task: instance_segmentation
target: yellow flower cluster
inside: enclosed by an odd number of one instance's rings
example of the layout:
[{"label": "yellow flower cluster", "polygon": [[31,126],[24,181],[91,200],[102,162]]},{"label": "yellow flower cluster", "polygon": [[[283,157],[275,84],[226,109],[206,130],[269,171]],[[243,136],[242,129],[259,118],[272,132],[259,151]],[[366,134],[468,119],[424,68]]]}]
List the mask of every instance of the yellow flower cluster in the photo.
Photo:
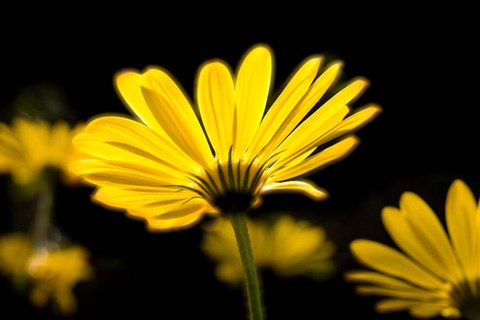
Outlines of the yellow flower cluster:
[{"label": "yellow flower cluster", "polygon": [[[259,220],[248,219],[247,223],[255,264],[260,269],[269,269],[275,272],[278,276],[285,277],[304,275],[316,278],[323,278],[330,275],[334,272],[335,266],[332,258],[335,252],[335,246],[333,242],[327,239],[326,231],[321,227],[313,224],[306,220],[295,219],[289,215],[283,214],[270,221],[269,219]],[[228,219],[222,217],[205,226],[205,232],[200,246],[204,253],[217,263],[215,270],[216,275],[219,280],[232,284],[240,284],[243,280],[243,269],[232,225]]]},{"label": "yellow flower cluster", "polygon": [[50,124],[44,120],[37,120],[21,117],[16,117],[10,126],[4,123],[0,123],[0,173],[10,173],[17,184],[26,184],[34,181],[43,170],[48,167],[52,167],[60,170],[66,183],[76,183],[79,177],[69,168],[72,162],[81,157],[81,153],[72,146],[72,138],[82,130],[84,124],[79,124],[72,129],[65,121],[59,121],[53,124]]},{"label": "yellow flower cluster", "polygon": [[77,305],[73,290],[76,285],[81,281],[89,280],[93,274],[93,270],[88,261],[88,251],[84,248],[80,246],[73,246],[62,249],[51,250],[47,248],[33,248],[29,238],[24,233],[13,233],[4,235],[0,239],[0,272],[5,276],[10,277],[25,276],[30,289],[30,298],[33,304],[39,307],[44,307],[51,301],[58,309],[61,314],[68,315],[73,313],[77,310]]}]

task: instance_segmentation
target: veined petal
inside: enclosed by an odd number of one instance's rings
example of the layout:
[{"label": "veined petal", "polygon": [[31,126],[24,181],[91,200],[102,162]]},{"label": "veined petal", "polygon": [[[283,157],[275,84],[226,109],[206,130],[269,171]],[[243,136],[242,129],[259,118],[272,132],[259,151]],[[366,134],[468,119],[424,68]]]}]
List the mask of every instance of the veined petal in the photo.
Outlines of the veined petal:
[{"label": "veined petal", "polygon": [[439,299],[443,298],[441,293],[431,290],[420,288],[413,286],[406,288],[394,288],[396,289],[382,287],[372,286],[366,286],[362,285],[357,287],[356,288],[356,293],[364,295],[375,295],[384,296],[403,299],[410,299],[420,301],[426,301],[434,299]]},{"label": "veined petal", "polygon": [[123,100],[127,108],[143,122],[149,127],[157,131],[161,135],[167,137],[159,121],[160,114],[150,109],[150,108],[145,101],[141,88],[144,87],[149,87],[148,81],[144,75],[132,70],[117,72],[114,77],[115,86],[119,95]]},{"label": "veined petal", "polygon": [[[161,164],[167,167],[174,168],[181,172],[187,171],[195,173],[200,170],[199,165],[192,159],[188,156],[175,144],[171,140],[160,135],[156,132],[137,122],[132,120],[120,117],[107,116],[95,119],[88,123],[84,131],[73,138],[73,144],[81,151],[99,158],[125,161],[132,157],[137,157],[131,161],[137,161],[140,163],[151,162],[155,162],[154,166]],[[114,156],[118,153],[122,153],[117,156]]]},{"label": "veined petal", "polygon": [[77,162],[73,170],[82,174],[87,182],[98,184],[98,186],[109,186],[121,188],[127,188],[133,186],[146,186],[153,187],[179,185],[186,185],[190,180],[175,175],[175,172],[164,172],[156,170],[150,167],[146,167],[136,163],[106,163],[102,161],[93,159],[85,159]]},{"label": "veined petal", "polygon": [[198,196],[199,195],[187,189],[177,189],[170,187],[161,187],[149,189],[143,189],[139,188],[135,189],[123,189],[104,187],[96,191],[93,196],[95,200],[109,206],[116,208],[134,208],[158,206],[163,203],[167,204],[170,203],[181,203]]},{"label": "veined petal", "polygon": [[182,107],[174,104],[175,100],[170,97],[173,101],[169,100],[162,95],[156,92],[146,88],[141,88],[147,103],[153,109],[162,114],[161,120],[160,124],[165,131],[176,144],[190,157],[203,167],[207,167],[211,164],[212,158],[212,154],[204,133],[193,110],[190,106],[187,112],[187,106]]},{"label": "veined petal", "polygon": [[216,155],[221,162],[227,162],[229,151],[234,142],[233,138],[236,131],[234,114],[235,110],[235,90],[233,80],[230,71],[224,63],[217,61],[208,63],[202,68],[198,76],[197,98],[201,117],[207,133]]},{"label": "veined petal", "polygon": [[458,279],[459,272],[457,263],[455,260],[453,255],[446,256],[447,259],[433,251],[422,242],[418,240],[406,218],[399,209],[391,207],[385,207],[382,211],[382,221],[388,233],[399,247],[407,254],[426,268],[430,270],[438,276],[449,281],[454,282]]},{"label": "veined petal", "polygon": [[313,141],[320,140],[326,132],[333,128],[326,123],[330,124],[329,120],[335,119],[334,125],[339,125],[349,111],[347,104],[356,97],[367,87],[368,83],[366,79],[359,78],[351,83],[340,91],[300,124],[276,150],[281,153],[284,149],[288,149],[287,154],[299,154],[319,145]]},{"label": "veined petal", "polygon": [[277,192],[292,192],[296,193],[300,192],[313,199],[318,200],[322,200],[328,198],[328,193],[324,190],[316,186],[313,182],[297,181],[287,181],[283,182],[268,183],[261,189],[261,194],[265,194]]},{"label": "veined petal", "polygon": [[357,130],[365,125],[371,121],[378,115],[382,112],[382,108],[376,104],[371,103],[359,108],[352,114],[346,118],[336,127],[331,131],[325,135],[324,140],[328,141],[340,136],[349,132],[353,132]]},{"label": "veined petal", "polygon": [[88,174],[92,170],[83,170],[86,168],[93,168],[93,164],[98,164],[96,169],[105,168],[105,165],[101,165],[100,163],[110,164],[111,167],[138,168],[145,174],[148,173],[155,173],[160,176],[174,176],[185,177],[187,174],[178,171],[167,163],[160,162],[160,158],[158,161],[150,154],[137,149],[130,145],[113,145],[91,141],[87,142],[82,141],[78,141],[77,145],[81,148],[89,150],[100,157],[106,156],[108,160],[95,162],[92,158],[91,162],[89,159],[77,161],[79,162],[72,166],[82,174]]},{"label": "veined petal", "polygon": [[272,54],[270,48],[263,45],[259,45],[250,50],[243,59],[239,68],[235,85],[236,109],[236,128],[234,158],[238,159],[242,158],[257,131],[263,117],[270,88],[272,75]]},{"label": "veined petal", "polygon": [[474,282],[471,286],[475,293],[477,290],[477,283],[475,277],[478,271],[476,270],[479,251],[478,243],[477,214],[477,208],[475,199],[471,191],[463,181],[457,179],[452,184],[448,191],[446,201],[446,221],[451,241],[460,262],[466,274],[467,279]]},{"label": "veined petal", "polygon": [[350,154],[359,143],[359,139],[354,136],[350,136],[310,157],[298,164],[294,165],[290,163],[283,168],[277,171],[272,175],[272,179],[279,181],[281,181],[297,177],[307,174],[311,174],[313,172],[333,163]]},{"label": "veined petal", "polygon": [[193,225],[199,221],[203,216],[205,214],[205,210],[203,208],[195,210],[194,211],[192,207],[192,211],[188,215],[181,217],[177,218],[163,219],[159,218],[155,219],[151,218],[146,220],[147,228],[148,232],[162,232],[180,230],[184,229]]},{"label": "veined petal", "polygon": [[[289,119],[297,115],[301,105],[299,103],[308,91],[317,73],[322,61],[322,57],[316,57],[308,60],[295,72],[291,79],[265,115],[255,136],[249,148],[248,153],[254,156],[269,143],[271,143],[272,139],[282,141],[289,132],[295,127],[295,123]],[[288,133],[279,134],[279,129],[283,128],[288,124],[293,126]],[[299,115],[300,120],[305,115]],[[310,110],[304,110],[307,112]]]},{"label": "veined petal", "polygon": [[209,204],[204,199],[196,198],[180,198],[178,199],[171,199],[171,201],[158,201],[158,203],[153,203],[147,206],[128,208],[128,214],[143,219],[161,219],[165,220],[170,218],[175,219],[190,215],[190,214],[199,210],[206,211]]},{"label": "veined petal", "polygon": [[422,287],[432,289],[442,289],[443,282],[398,251],[383,244],[368,240],[354,240],[350,245],[351,251],[358,260],[365,265],[376,270],[405,280]]},{"label": "veined petal", "polygon": [[[262,139],[262,144],[263,150],[260,151],[263,157],[268,157],[285,139],[304,118],[308,113],[318,102],[335,80],[340,71],[343,64],[339,62],[337,62],[327,69],[321,76],[316,79],[302,99],[291,111],[283,121],[278,129],[271,138],[270,140],[264,139],[259,135],[259,139]],[[327,108],[322,111],[326,113]],[[270,113],[270,108],[267,115]]]},{"label": "veined petal", "polygon": [[411,192],[404,192],[400,199],[400,209],[404,215],[406,221],[409,225],[415,238],[417,245],[421,244],[425,251],[429,251],[431,256],[442,261],[441,265],[449,268],[452,272],[451,277],[461,277],[456,267],[455,256],[450,243],[441,223],[436,215],[424,200],[417,195]]},{"label": "veined petal", "polygon": [[348,281],[363,283],[392,289],[407,289],[412,288],[412,284],[410,283],[381,273],[369,271],[350,271],[345,274],[345,279]]},{"label": "veined petal", "polygon": [[300,128],[303,123],[280,145],[276,152],[277,157],[273,157],[270,161],[272,161],[271,170],[273,172],[286,165],[291,162],[295,165],[307,157],[320,145],[325,142],[324,135],[338,125],[349,111],[348,107],[344,106],[337,110],[338,111],[327,118],[320,118],[316,123],[312,123],[309,128],[305,127]]}]

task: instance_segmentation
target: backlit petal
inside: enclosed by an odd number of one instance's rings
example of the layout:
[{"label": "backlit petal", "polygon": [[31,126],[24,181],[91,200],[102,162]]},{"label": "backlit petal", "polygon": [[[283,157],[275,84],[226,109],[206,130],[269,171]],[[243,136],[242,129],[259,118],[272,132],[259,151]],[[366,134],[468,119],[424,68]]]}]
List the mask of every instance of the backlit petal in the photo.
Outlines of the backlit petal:
[{"label": "backlit petal", "polygon": [[[249,148],[249,154],[256,155],[259,151],[263,149],[265,145],[271,143],[272,139],[282,141],[285,137],[292,129],[286,133],[278,132],[278,130],[288,125],[295,127],[295,124],[292,118],[300,112],[300,102],[310,88],[320,66],[322,59],[321,57],[316,57],[308,60],[302,65],[298,69],[293,75],[279,96],[271,106],[263,119],[257,132]],[[300,119],[305,115],[298,115]]]},{"label": "backlit petal", "polygon": [[206,64],[201,70],[198,77],[197,98],[201,116],[207,133],[216,155],[221,162],[225,162],[228,158],[229,151],[233,144],[234,131],[236,132],[234,117],[235,107],[235,89],[231,73],[227,66],[218,61]]},{"label": "backlit petal", "polygon": [[116,88],[119,95],[123,100],[127,108],[143,122],[149,127],[155,130],[161,135],[165,135],[165,134],[159,123],[158,119],[161,115],[150,109],[150,108],[145,101],[141,87],[149,87],[148,81],[144,75],[133,70],[123,70],[115,74],[114,79]]},{"label": "backlit petal", "polygon": [[446,233],[441,223],[436,215],[424,200],[417,195],[411,192],[404,192],[400,199],[400,209],[405,216],[405,220],[411,229],[417,245],[421,245],[433,257],[438,261],[442,261],[438,268],[443,268],[445,273],[447,268],[453,278],[461,276],[456,268],[456,259]]},{"label": "backlit petal", "polygon": [[434,289],[436,288],[441,289],[443,282],[398,251],[383,244],[368,240],[354,240],[350,245],[351,250],[354,255],[359,261],[367,266],[376,270],[405,280],[422,287]]},{"label": "backlit petal", "polygon": [[74,138],[73,143],[78,149],[87,152],[91,155],[104,159],[128,161],[143,163],[151,163],[155,167],[160,165],[182,171],[194,172],[200,170],[198,164],[188,156],[175,144],[169,139],[163,137],[154,131],[135,121],[120,117],[112,117],[103,117],[92,120],[81,133]]},{"label": "backlit petal", "polygon": [[479,249],[478,242],[477,215],[476,201],[471,191],[463,181],[457,179],[452,184],[448,191],[446,201],[446,221],[451,241],[460,262],[466,274],[467,278],[474,281],[471,288],[477,292],[477,280],[473,280],[477,273],[476,269],[477,265]]},{"label": "backlit petal", "polygon": [[272,74],[272,54],[269,47],[262,45],[258,45],[252,49],[246,54],[241,63],[238,71],[235,85],[236,107],[236,126],[237,132],[235,138],[235,148],[234,153],[235,159],[240,159],[246,151],[258,129],[265,110],[267,99],[270,89]]},{"label": "backlit petal", "polygon": [[186,154],[197,162],[200,166],[207,167],[211,164],[212,154],[204,133],[195,114],[189,105],[185,106],[174,105],[175,97],[170,97],[173,101],[167,99],[162,95],[152,90],[141,88],[147,103],[152,109],[156,109],[162,115],[160,124],[164,130],[169,136]]},{"label": "backlit petal", "polygon": [[[388,232],[397,245],[407,254],[425,267],[433,272],[440,277],[449,281],[457,281],[458,267],[456,262],[454,259],[449,261],[449,263],[443,258],[431,250],[420,241],[410,226],[404,214],[396,208],[391,207],[387,207],[382,210],[382,220],[385,227]],[[454,258],[452,254],[451,258]]]},{"label": "backlit petal", "polygon": [[352,152],[359,143],[359,139],[354,136],[346,138],[335,144],[310,157],[298,164],[293,166],[287,166],[283,169],[277,171],[271,178],[281,181],[313,173],[314,171],[322,169],[326,166],[338,161]]},{"label": "backlit petal", "polygon": [[302,193],[311,198],[317,200],[322,200],[328,197],[328,193],[324,190],[316,186],[313,182],[297,181],[287,181],[284,182],[269,183],[262,188],[261,193],[264,194],[279,192],[285,192]]}]

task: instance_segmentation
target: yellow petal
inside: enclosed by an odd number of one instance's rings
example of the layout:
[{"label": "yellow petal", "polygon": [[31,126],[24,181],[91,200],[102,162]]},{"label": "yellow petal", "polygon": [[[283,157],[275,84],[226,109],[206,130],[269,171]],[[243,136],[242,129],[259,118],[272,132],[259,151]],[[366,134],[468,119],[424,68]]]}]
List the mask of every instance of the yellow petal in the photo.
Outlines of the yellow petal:
[{"label": "yellow petal", "polygon": [[[272,139],[282,141],[286,136],[310,109],[303,108],[303,116],[299,114],[301,104],[300,101],[308,91],[317,73],[323,57],[316,57],[308,60],[298,68],[298,71],[294,73],[290,80],[279,96],[268,110],[260,125],[259,129],[254,138],[248,150],[249,154],[254,156],[268,144],[272,143]],[[297,123],[292,122],[294,115],[298,115]],[[288,125],[292,126],[290,130],[283,129]],[[280,128],[282,132],[278,132]],[[310,108],[314,105],[313,103]]]},{"label": "yellow petal", "polygon": [[60,167],[62,166],[68,155],[71,148],[71,143],[70,128],[68,124],[63,121],[59,121],[52,126],[51,129],[49,142],[47,146],[45,146],[48,150],[49,163],[55,166]]},{"label": "yellow petal", "polygon": [[370,103],[358,109],[352,114],[342,121],[335,129],[330,132],[324,137],[325,141],[328,141],[347,133],[356,131],[371,121],[382,112],[382,108],[378,105],[373,103]]},{"label": "yellow petal", "polygon": [[[420,304],[420,303],[416,306],[412,306],[410,309],[410,313],[413,317],[426,319],[438,316],[444,311],[440,308],[444,307],[445,308],[444,304],[440,303],[436,304],[437,303],[424,303]],[[456,318],[460,318],[458,314]]]},{"label": "yellow petal", "polygon": [[[133,163],[123,163],[117,166],[110,164],[106,164],[102,162],[93,160],[84,160],[81,169],[75,168],[76,172],[81,172],[84,180],[98,186],[107,186],[117,188],[146,187],[154,187],[152,188],[180,185],[185,186],[185,180],[177,178],[174,174],[170,174],[159,171],[156,171],[151,168]],[[92,162],[92,164],[87,165],[88,162]]]},{"label": "yellow petal", "polygon": [[398,251],[383,244],[368,240],[355,240],[349,245],[354,256],[363,264],[380,272],[403,279],[421,287],[436,289],[441,289],[443,284],[440,280]]},{"label": "yellow petal", "polygon": [[417,195],[411,192],[404,192],[400,199],[400,209],[404,215],[405,219],[412,231],[416,243],[424,248],[424,250],[429,251],[430,256],[434,257],[437,261],[441,261],[438,267],[443,266],[443,273],[448,272],[451,277],[458,279],[461,275],[456,267],[456,260],[450,243],[443,227],[437,216],[424,200]]},{"label": "yellow petal", "polygon": [[384,296],[403,299],[408,299],[420,301],[430,301],[428,300],[443,298],[438,292],[431,290],[427,290],[419,288],[413,286],[406,288],[394,288],[396,289],[381,287],[360,285],[356,287],[356,293],[363,295],[373,295]]},{"label": "yellow petal", "polygon": [[203,216],[205,210],[201,209],[196,211],[195,211],[188,215],[183,217],[172,219],[150,219],[146,220],[147,226],[147,230],[150,232],[165,232],[170,231],[181,230],[191,226],[198,222]]},{"label": "yellow petal", "polygon": [[411,314],[419,318],[431,318],[440,315],[441,311],[448,306],[445,302],[441,301],[435,302],[429,302],[412,300],[396,299],[386,299],[378,302],[375,306],[376,311],[380,313],[394,312],[406,310],[412,310]]},{"label": "yellow petal", "polygon": [[186,202],[188,200],[199,195],[187,189],[182,189],[178,190],[170,188],[140,189],[135,190],[111,188],[104,187],[96,191],[93,197],[95,200],[112,207],[117,208],[133,208],[158,206],[163,203],[168,204],[173,202],[178,203]]},{"label": "yellow petal", "polygon": [[458,267],[453,255],[448,255],[444,257],[444,255],[439,255],[434,252],[419,239],[417,237],[407,220],[400,210],[392,207],[385,207],[382,211],[382,220],[385,227],[388,232],[397,245],[408,255],[441,278],[453,282],[457,281]]},{"label": "yellow petal", "polygon": [[[271,138],[270,140],[264,139],[259,135],[258,139],[262,139],[262,145],[265,145],[264,149],[260,152],[263,156],[268,158],[273,151],[277,148],[309,112],[318,102],[337,77],[341,69],[342,64],[338,62],[329,67],[319,78],[317,78],[308,91],[294,108],[283,121],[278,129]],[[269,115],[270,111],[269,109],[267,116]],[[325,108],[323,112],[327,111]],[[264,129],[268,132],[267,128]]]},{"label": "yellow petal", "polygon": [[379,313],[396,312],[405,310],[409,310],[410,306],[420,303],[413,300],[395,299],[385,299],[376,303],[375,308],[375,310]]},{"label": "yellow petal", "polygon": [[198,76],[197,98],[202,120],[211,143],[219,160],[223,162],[227,161],[229,151],[233,144],[233,136],[236,131],[234,114],[235,110],[235,89],[231,73],[227,66],[218,61],[206,64],[201,70]]},{"label": "yellow petal", "polygon": [[261,194],[266,194],[278,192],[292,192],[296,193],[298,192],[302,193],[311,198],[317,200],[322,200],[328,198],[328,193],[324,190],[316,186],[313,182],[297,181],[287,181],[283,182],[269,183],[264,185],[261,191]]},{"label": "yellow petal", "polygon": [[123,100],[127,108],[143,122],[149,127],[157,131],[161,135],[165,136],[166,135],[160,125],[158,119],[162,115],[152,111],[145,101],[141,89],[143,87],[148,87],[148,82],[145,76],[133,70],[125,70],[116,73],[114,77],[115,87],[119,95]]},{"label": "yellow petal", "polygon": [[200,170],[198,164],[188,156],[175,144],[169,139],[163,137],[154,131],[135,121],[120,117],[107,116],[95,119],[88,123],[83,132],[75,136],[73,140],[74,146],[83,152],[96,157],[111,160],[131,161],[146,164],[150,164],[154,167],[162,166],[160,167],[174,168],[180,172],[196,172]]},{"label": "yellow petal", "polygon": [[399,279],[381,273],[369,271],[350,271],[344,274],[347,281],[354,282],[363,283],[372,285],[392,289],[407,289],[412,288],[412,284]]},{"label": "yellow petal", "polygon": [[279,152],[287,149],[286,155],[294,154],[292,157],[296,157],[297,154],[305,152],[317,146],[325,141],[323,135],[332,128],[340,123],[349,111],[347,107],[348,103],[357,97],[367,86],[369,82],[365,79],[359,78],[352,82],[336,94],[305,120],[295,129],[278,149]]},{"label": "yellow petal", "polygon": [[[472,192],[462,180],[457,179],[451,185],[448,191],[446,201],[446,221],[451,241],[459,260],[468,279],[474,279],[478,271],[476,270],[479,251],[478,241],[477,216],[477,210],[476,201]],[[472,290],[477,286],[475,279]]]},{"label": "yellow petal", "polygon": [[[339,124],[349,111],[348,107],[345,106],[335,109],[335,113],[331,114],[326,117],[317,118],[315,123],[308,122],[310,126],[304,126],[306,121],[299,125],[300,126],[285,139],[275,152],[279,159],[271,167],[272,172],[278,168],[282,168],[290,162],[297,163],[300,161],[299,157],[303,159],[313,152],[318,146],[325,142],[323,138],[325,134]],[[273,160],[277,158],[272,158]]]},{"label": "yellow petal", "polygon": [[[45,121],[32,121],[22,118],[16,118],[13,122],[13,127],[16,134],[23,146],[23,150],[28,160],[33,166],[38,167],[46,165],[48,161],[48,155],[46,146],[48,146],[49,138],[49,127]],[[39,146],[43,146],[40,149]]]},{"label": "yellow petal", "polygon": [[308,174],[310,174],[315,171],[323,168],[343,158],[352,152],[359,142],[358,138],[354,136],[350,136],[310,157],[298,164],[293,166],[291,163],[283,169],[279,170],[272,175],[272,179],[279,181],[286,180]]},{"label": "yellow petal", "polygon": [[242,60],[238,71],[235,85],[236,107],[236,129],[234,157],[238,159],[242,158],[258,128],[263,117],[270,88],[272,75],[272,54],[269,47],[262,45],[257,45],[248,51]]},{"label": "yellow petal", "polygon": [[162,95],[146,88],[142,88],[143,95],[148,105],[162,115],[160,124],[164,130],[169,136],[190,158],[194,159],[197,163],[203,167],[208,167],[211,163],[213,157],[205,135],[195,114],[189,105],[185,106],[173,104],[177,101],[175,97],[168,97],[173,100],[169,100]]}]

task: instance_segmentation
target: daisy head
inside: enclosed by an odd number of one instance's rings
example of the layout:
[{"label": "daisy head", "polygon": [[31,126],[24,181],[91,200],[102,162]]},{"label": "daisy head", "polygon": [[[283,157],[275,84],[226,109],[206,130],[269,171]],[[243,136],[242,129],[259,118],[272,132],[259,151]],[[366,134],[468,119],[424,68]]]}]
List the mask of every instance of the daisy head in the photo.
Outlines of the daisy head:
[{"label": "daisy head", "polygon": [[79,124],[72,128],[67,122],[61,120],[51,124],[44,120],[30,118],[18,116],[14,118],[11,124],[0,123],[0,173],[6,173],[10,174],[16,183],[22,185],[31,183],[35,181],[44,173],[46,168],[52,168],[60,173],[61,176],[67,184],[72,184],[78,182],[79,177],[69,168],[72,162],[81,156],[80,152],[72,146],[72,138],[81,131],[83,124]]},{"label": "daisy head", "polygon": [[187,227],[197,222],[206,214],[213,215],[256,208],[260,203],[263,195],[274,192],[299,192],[317,200],[326,199],[327,192],[303,177],[344,157],[356,147],[359,141],[353,132],[373,119],[382,110],[377,104],[367,104],[351,113],[351,105],[367,87],[368,81],[361,77],[353,79],[340,90],[326,94],[342,71],[342,61],[326,63],[321,55],[312,56],[301,62],[279,94],[272,96],[273,52],[267,44],[257,44],[247,51],[234,71],[226,61],[213,59],[204,63],[199,69],[196,79],[195,96],[192,100],[171,74],[162,67],[152,66],[142,71],[124,70],[117,73],[113,79],[118,93],[135,118],[131,119],[123,116],[101,116],[91,120],[83,132],[74,139],[75,146],[91,158],[77,162],[76,170],[87,181],[97,188],[93,196],[96,202],[127,212],[129,216],[144,219],[151,230],[169,230]]},{"label": "daisy head", "polygon": [[385,298],[376,303],[376,310],[381,313],[399,311],[406,311],[416,318],[431,318],[436,317],[477,319],[480,313],[480,208],[471,190],[462,180],[457,179],[451,184],[446,198],[444,227],[442,222],[430,207],[417,195],[411,192],[402,193],[399,207],[385,207],[382,212],[382,222],[398,248],[394,248],[371,240],[362,239],[354,240],[351,244],[351,251],[356,259],[370,270],[347,271],[346,279],[357,284],[356,290],[359,294],[381,296]]}]

